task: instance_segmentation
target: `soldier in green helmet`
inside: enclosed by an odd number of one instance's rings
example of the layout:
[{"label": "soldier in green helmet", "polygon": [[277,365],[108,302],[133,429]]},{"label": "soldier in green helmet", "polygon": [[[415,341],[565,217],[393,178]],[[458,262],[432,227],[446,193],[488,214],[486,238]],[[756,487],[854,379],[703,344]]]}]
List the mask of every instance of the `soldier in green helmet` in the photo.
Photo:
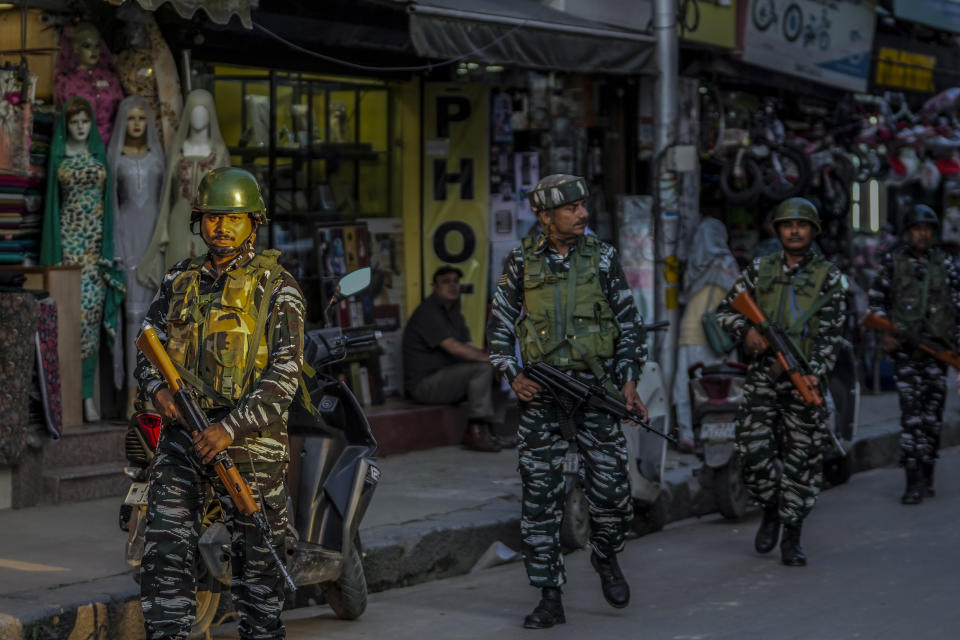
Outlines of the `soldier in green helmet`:
[{"label": "soldier in green helmet", "polygon": [[[903,220],[904,243],[885,256],[869,292],[871,310],[890,319],[909,332],[929,338],[950,350],[956,350],[960,333],[960,278],[955,263],[935,243],[940,221],[931,207],[920,204],[909,210]],[[945,379],[946,365],[924,352],[909,349],[891,334],[881,334],[881,344],[892,360],[901,409],[901,464],[905,467],[906,485],[901,501],[904,505],[920,504],[924,497],[934,497],[934,470],[939,448],[946,389]]]},{"label": "soldier in green helmet", "polygon": [[194,562],[207,488],[212,487],[220,501],[231,538],[232,564],[235,578],[230,594],[239,617],[239,637],[263,639],[285,637],[280,615],[284,603],[283,581],[251,518],[240,513],[208,464],[216,453],[227,449],[269,520],[273,534],[271,543],[282,558],[286,527],[286,493],[284,481],[289,455],[286,425],[288,410],[297,390],[302,362],[305,300],[295,279],[278,264],[279,251],[256,252],[253,247],[258,227],[267,221],[266,210],[256,178],[240,168],[216,168],[201,179],[191,215],[191,229],[202,236],[209,250],[206,255],[181,261],[165,275],[144,323],[154,327],[183,379],[196,389],[211,425],[195,438],[187,434],[171,393],[160,374],[140,353],[136,372],[142,397],[151,400],[166,422],[151,469],[144,552],[141,570],[141,599],[147,638],[188,638],[195,612]]},{"label": "soldier in green helmet", "polygon": [[821,230],[817,208],[805,198],[792,198],[780,203],[773,220],[783,250],[755,259],[740,275],[718,309],[718,321],[734,339],[743,341],[744,351],[752,356],[736,421],[736,445],[745,483],[753,499],[762,507],[763,518],[755,539],[755,550],[766,554],[780,542],[781,562],[788,566],[804,566],[807,560],[800,544],[802,522],[814,506],[822,478],[822,446],[825,435],[825,410],[805,404],[774,358],[765,339],[730,303],[742,291],[748,291],[769,320],[777,324],[798,346],[811,374],[811,382],[825,390],[826,378],[835,364],[845,312],[845,281],[837,268],[811,250],[814,236]]},{"label": "soldier in green helmet", "polygon": [[[543,590],[540,602],[524,622],[526,628],[547,628],[565,621],[560,589],[566,579],[559,539],[564,500],[563,461],[569,444],[561,431],[558,408],[536,383],[523,374],[514,349],[518,341],[523,364],[543,360],[591,384],[602,384],[622,393],[629,407],[646,414],[636,388],[647,355],[637,311],[615,249],[586,232],[588,214],[583,204],[588,192],[584,178],[556,174],[543,178],[530,194],[531,205],[543,229],[538,237],[529,237],[510,253],[495,293],[489,333],[490,361],[506,375],[520,402],[519,459],[523,490],[521,530],[524,562],[531,584]],[[615,555],[621,551],[632,516],[625,441],[617,420],[604,413],[581,411],[574,415],[582,481],[591,517],[591,563],[600,575],[602,592],[610,605],[620,608],[628,605],[630,592]]]}]

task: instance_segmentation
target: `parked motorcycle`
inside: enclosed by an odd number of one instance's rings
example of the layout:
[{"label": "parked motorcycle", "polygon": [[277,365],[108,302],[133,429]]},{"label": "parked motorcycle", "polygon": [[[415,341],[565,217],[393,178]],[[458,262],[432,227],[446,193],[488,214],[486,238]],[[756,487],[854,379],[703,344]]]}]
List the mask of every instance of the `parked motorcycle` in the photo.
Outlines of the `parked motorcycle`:
[{"label": "parked motorcycle", "polygon": [[[289,492],[285,564],[297,587],[317,588],[339,618],[354,620],[365,611],[367,595],[359,527],[381,475],[376,464],[377,445],[362,408],[353,391],[343,381],[320,370],[345,358],[349,353],[375,346],[380,332],[347,335],[338,326],[305,332],[304,362],[315,370],[304,378],[304,390],[312,409],[297,401],[291,405],[288,422],[291,456],[287,477]],[[125,556],[138,583],[143,551],[149,470],[163,426],[160,415],[141,411],[132,417],[125,442],[129,466],[123,470],[133,481],[120,509],[120,527],[129,532]],[[216,615],[221,595],[231,586],[230,541],[216,497],[208,490],[197,554],[197,612],[191,638],[204,638]],[[370,283],[370,268],[362,268],[342,278],[330,306],[365,289]]]},{"label": "parked motorcycle", "polygon": [[[661,530],[668,520],[667,505],[662,485],[666,454],[666,440],[639,427],[625,424],[623,428],[629,459],[628,472],[635,515],[632,526],[640,535]],[[579,455],[574,441],[564,460],[564,511],[560,534],[562,547],[576,549],[585,547],[589,541],[591,531],[588,506],[579,481]],[[646,363],[637,390],[646,408],[650,427],[661,433],[666,433],[669,425],[668,418],[670,409],[659,365],[652,361]],[[665,321],[642,326],[645,331],[664,331],[669,323]]]},{"label": "parked motorcycle", "polygon": [[[689,370],[693,428],[696,454],[704,462],[699,477],[702,487],[713,491],[719,512],[726,518],[735,520],[743,517],[749,505],[749,495],[743,482],[741,464],[735,446],[736,411],[743,400],[743,389],[747,368],[746,363],[726,361],[709,365],[695,363]],[[857,361],[852,345],[844,339],[835,366],[828,379],[825,397],[828,415],[823,453],[823,478],[831,487],[846,483],[852,472],[852,462],[847,452],[855,436],[859,419],[860,377]]]}]

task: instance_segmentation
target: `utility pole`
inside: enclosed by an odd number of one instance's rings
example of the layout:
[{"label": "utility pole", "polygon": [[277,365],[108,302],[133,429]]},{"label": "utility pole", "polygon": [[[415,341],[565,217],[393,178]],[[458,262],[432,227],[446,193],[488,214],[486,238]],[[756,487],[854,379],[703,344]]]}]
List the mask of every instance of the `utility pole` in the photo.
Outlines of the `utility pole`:
[{"label": "utility pole", "polygon": [[661,367],[670,400],[676,362],[676,346],[678,331],[679,261],[677,257],[677,236],[679,229],[679,181],[677,173],[667,169],[669,149],[676,144],[678,112],[678,87],[679,83],[678,40],[676,24],[676,0],[653,0],[653,26],[656,45],[657,78],[655,88],[653,178],[652,187],[654,191],[655,301],[655,316],[657,320],[670,320],[669,330],[661,334],[655,345],[656,358]]}]

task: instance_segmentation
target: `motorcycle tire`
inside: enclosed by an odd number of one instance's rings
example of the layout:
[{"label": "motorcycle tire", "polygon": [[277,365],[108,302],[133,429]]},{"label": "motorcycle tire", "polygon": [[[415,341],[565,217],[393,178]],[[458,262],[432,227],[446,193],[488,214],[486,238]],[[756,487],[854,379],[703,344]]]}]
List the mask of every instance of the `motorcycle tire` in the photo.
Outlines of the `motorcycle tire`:
[{"label": "motorcycle tire", "polygon": [[[798,149],[788,146],[780,146],[774,148],[762,163],[763,183],[762,190],[764,197],[777,202],[800,195],[805,191],[810,179],[811,173],[806,154]],[[781,167],[780,171],[776,170],[773,162],[775,155],[779,160]]]},{"label": "motorcycle tire", "polygon": [[589,542],[591,531],[589,510],[587,502],[579,482],[572,482],[570,487],[566,492],[564,504],[563,515],[560,531],[560,540],[562,548],[566,550],[574,550],[584,548]]},{"label": "motorcycle tire", "polygon": [[751,158],[747,157],[742,159],[743,176],[739,178],[734,177],[734,160],[731,158],[723,164],[720,180],[720,185],[729,203],[736,205],[749,204],[756,200],[763,188],[763,173],[757,163]]},{"label": "motorcycle tire", "polygon": [[725,519],[738,520],[745,515],[749,501],[748,493],[742,478],[741,467],[738,455],[734,455],[728,464],[716,470],[714,481],[718,509]]},{"label": "motorcycle tire", "polygon": [[215,582],[210,589],[205,585],[199,586],[195,592],[196,600],[196,616],[195,621],[188,636],[189,640],[204,640],[209,637],[209,630],[215,619],[220,604],[221,594],[219,583]]},{"label": "motorcycle tire", "polygon": [[823,465],[823,479],[829,486],[834,487],[845,484],[850,478],[852,474],[852,461],[849,455],[843,455],[829,459],[825,459]]},{"label": "motorcycle tire", "polygon": [[652,504],[634,499],[634,516],[631,526],[635,533],[640,536],[661,531],[667,523],[669,516],[669,510],[665,491],[661,490]]},{"label": "motorcycle tire", "polygon": [[367,605],[367,586],[362,561],[362,550],[358,534],[349,550],[345,555],[341,575],[336,581],[322,584],[321,590],[327,602],[337,617],[343,620],[356,620],[364,613]]}]

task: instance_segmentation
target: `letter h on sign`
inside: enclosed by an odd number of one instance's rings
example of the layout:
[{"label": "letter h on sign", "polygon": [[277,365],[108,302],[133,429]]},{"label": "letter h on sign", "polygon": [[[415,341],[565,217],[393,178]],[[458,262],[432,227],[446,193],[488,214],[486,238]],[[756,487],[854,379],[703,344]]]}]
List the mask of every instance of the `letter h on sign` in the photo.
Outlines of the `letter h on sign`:
[{"label": "letter h on sign", "polygon": [[472,200],[474,196],[474,164],[471,158],[460,158],[460,173],[448,173],[446,159],[436,158],[434,162],[434,182],[433,197],[435,201],[447,200],[447,185],[460,183],[460,199],[465,200]]}]

